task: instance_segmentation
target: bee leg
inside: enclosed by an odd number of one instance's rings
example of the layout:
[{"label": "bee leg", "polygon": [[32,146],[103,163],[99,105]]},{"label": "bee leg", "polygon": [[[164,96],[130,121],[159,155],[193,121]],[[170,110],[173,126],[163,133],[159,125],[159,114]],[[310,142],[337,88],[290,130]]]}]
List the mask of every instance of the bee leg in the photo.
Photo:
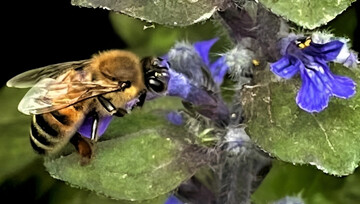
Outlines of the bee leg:
[{"label": "bee leg", "polygon": [[146,99],[146,90],[142,90],[140,93],[138,100],[139,98],[139,100],[136,104],[137,107],[142,107]]},{"label": "bee leg", "polygon": [[97,97],[102,106],[110,113],[113,114],[115,111],[116,113],[116,108],[109,100],[104,97],[100,95]]},{"label": "bee leg", "polygon": [[88,139],[83,137],[78,133],[76,133],[71,139],[70,141],[74,146],[81,157],[80,163],[81,165],[85,165],[89,164],[93,154],[93,143]]},{"label": "bee leg", "polygon": [[126,110],[122,108],[118,108],[117,111],[112,115],[119,117],[123,117],[128,113],[127,110]]},{"label": "bee leg", "polygon": [[[110,114],[118,117],[122,117],[126,114],[128,113],[125,109],[121,108],[116,108],[109,100],[104,97],[100,95],[99,97],[98,95],[98,99],[102,105]],[[95,123],[95,120],[94,121]]]}]

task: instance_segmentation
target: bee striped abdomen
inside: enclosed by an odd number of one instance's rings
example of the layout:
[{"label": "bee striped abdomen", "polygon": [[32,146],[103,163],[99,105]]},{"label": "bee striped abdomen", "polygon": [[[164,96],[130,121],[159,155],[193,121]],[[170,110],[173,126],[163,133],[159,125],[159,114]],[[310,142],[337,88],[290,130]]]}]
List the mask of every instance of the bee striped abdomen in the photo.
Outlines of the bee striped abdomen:
[{"label": "bee striped abdomen", "polygon": [[60,123],[64,125],[70,125],[71,123],[71,121],[67,115],[64,115],[62,114],[57,110],[50,113],[59,123]]},{"label": "bee striped abdomen", "polygon": [[81,112],[79,112],[72,106],[66,108],[48,113],[41,114],[37,115],[33,115],[31,123],[30,132],[30,141],[32,146],[34,150],[40,154],[49,154],[57,152],[60,149],[67,144],[70,139],[75,133],[77,129],[78,125],[82,120],[83,117]]},{"label": "bee striped abdomen", "polygon": [[41,115],[34,115],[31,122],[30,133],[30,141],[32,146],[34,150],[40,154],[44,154],[52,150],[54,145],[58,139],[57,139],[59,135],[59,132],[49,125],[49,124],[44,118],[44,114],[39,114]]}]

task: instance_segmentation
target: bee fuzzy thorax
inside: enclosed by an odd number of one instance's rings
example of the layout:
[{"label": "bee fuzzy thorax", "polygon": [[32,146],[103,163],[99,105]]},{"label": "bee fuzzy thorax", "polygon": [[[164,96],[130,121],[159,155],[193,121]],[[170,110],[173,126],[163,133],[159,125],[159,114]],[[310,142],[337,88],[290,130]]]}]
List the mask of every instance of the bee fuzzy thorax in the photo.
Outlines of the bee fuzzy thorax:
[{"label": "bee fuzzy thorax", "polygon": [[140,60],[136,55],[128,51],[120,50],[111,50],[109,51],[105,51],[93,56],[92,61],[92,66],[99,69],[102,75],[108,79],[115,81],[121,82],[130,81],[134,86],[138,86],[145,83],[144,82]]}]

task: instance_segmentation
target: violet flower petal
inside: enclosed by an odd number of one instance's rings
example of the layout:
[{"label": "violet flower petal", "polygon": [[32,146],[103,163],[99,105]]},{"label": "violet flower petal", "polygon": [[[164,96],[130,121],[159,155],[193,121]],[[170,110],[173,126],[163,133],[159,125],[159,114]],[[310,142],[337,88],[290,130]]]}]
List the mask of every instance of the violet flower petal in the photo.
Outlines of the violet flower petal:
[{"label": "violet flower petal", "polygon": [[168,113],[166,117],[168,121],[170,121],[172,124],[180,126],[181,124],[182,126],[184,122],[183,119],[182,115],[177,112],[173,111],[172,111]]},{"label": "violet flower petal", "polygon": [[351,68],[356,68],[358,63],[359,63],[358,60],[357,54],[353,52],[350,52],[348,56],[345,60],[342,60],[340,54],[339,55],[335,61],[336,62],[342,63],[345,66]]},{"label": "violet flower petal", "polygon": [[318,75],[321,79],[322,83],[327,84],[325,85],[329,88],[332,95],[340,98],[347,99],[355,95],[356,91],[356,83],[350,78],[345,76],[341,76],[335,75],[330,71],[330,69],[326,63],[326,62],[317,60],[317,62],[323,70],[319,70]]},{"label": "violet flower petal", "polygon": [[[217,39],[213,39],[207,41],[197,42],[192,45],[184,43],[179,43],[166,54],[163,57],[164,60],[169,61],[170,66],[169,69],[169,80],[167,90],[163,95],[179,97],[188,104],[192,111],[196,112],[214,121],[220,125],[229,123],[229,112],[227,107],[218,93],[218,85],[213,78],[216,74],[217,82],[221,82],[228,68],[225,64],[225,59],[217,61],[212,66],[214,76],[210,72],[210,66],[209,53],[210,49]],[[147,100],[155,97],[152,96],[147,96]]]},{"label": "violet flower petal", "polygon": [[350,98],[355,95],[356,91],[356,83],[351,79],[347,77],[343,76],[341,76],[333,75],[334,78],[332,82],[330,85],[332,89],[332,94],[337,97],[341,98],[346,99]]},{"label": "violet flower petal", "polygon": [[179,200],[176,196],[172,195],[170,196],[169,196],[167,200],[166,200],[164,204],[183,204],[183,202]]},{"label": "violet flower petal", "polygon": [[303,49],[303,53],[308,55],[315,56],[322,58],[323,60],[330,61],[335,60],[337,56],[338,56],[344,44],[344,43],[338,40],[334,40],[324,44],[319,44],[311,42],[310,46],[307,47]]},{"label": "violet flower petal", "polygon": [[220,99],[214,96],[214,94],[200,87],[200,88],[190,83],[188,79],[185,76],[170,69],[169,71],[170,75],[170,79],[168,84],[168,88],[167,95],[170,96],[174,96],[182,98],[184,101],[189,102],[194,105],[196,110],[201,114],[217,122],[220,124],[228,122],[229,111],[225,103]]},{"label": "violet flower petal", "polygon": [[295,75],[299,70],[299,68],[302,63],[300,60],[290,55],[285,55],[285,56],[281,58],[281,59],[270,65],[270,70],[277,75],[283,78],[288,79],[289,79]]},{"label": "violet flower petal", "polygon": [[229,67],[226,62],[226,57],[224,56],[222,56],[213,63],[210,65],[209,69],[213,79],[214,79],[215,83],[220,84],[223,82],[224,77],[227,72],[229,68]]},{"label": "violet flower petal", "polygon": [[168,83],[167,95],[173,96],[177,96],[184,99],[187,98],[188,94],[190,90],[190,83],[188,79],[182,74],[176,72],[171,69],[169,69],[170,79]]},{"label": "violet flower petal", "polygon": [[215,38],[210,40],[197,42],[193,44],[193,46],[198,54],[201,58],[205,64],[206,65],[209,67],[210,66],[209,53],[211,48],[218,40],[218,38]]},{"label": "violet flower petal", "polygon": [[[92,116],[87,116],[84,121],[83,123],[78,130],[79,133],[83,136],[89,138],[91,138],[92,126],[94,119],[94,117]],[[102,136],[105,132],[112,119],[112,116],[105,116],[107,117],[103,117],[99,118],[99,120],[97,132],[98,137]]]},{"label": "violet flower petal", "polygon": [[331,61],[342,63],[353,67],[357,62],[356,56],[354,53],[350,52],[345,43],[339,40],[335,40],[322,44],[314,43],[313,41],[306,47],[302,49],[298,47],[293,38],[290,43],[286,45],[284,56],[276,62],[271,64],[269,69],[281,77],[288,79],[295,75],[299,69],[302,81],[302,85],[296,97],[296,102],[300,108],[308,112],[320,112],[328,106],[329,98],[332,96],[347,99],[355,95],[356,83],[351,79],[347,77],[334,75],[330,70],[327,63]]},{"label": "violet flower petal", "polygon": [[305,68],[303,64],[300,69],[301,73],[302,85],[298,93],[296,98],[296,102],[300,108],[310,113],[315,112],[319,112],[323,110],[328,106],[329,98],[331,94],[330,90],[323,83],[320,76],[317,75],[321,72],[312,70]]}]

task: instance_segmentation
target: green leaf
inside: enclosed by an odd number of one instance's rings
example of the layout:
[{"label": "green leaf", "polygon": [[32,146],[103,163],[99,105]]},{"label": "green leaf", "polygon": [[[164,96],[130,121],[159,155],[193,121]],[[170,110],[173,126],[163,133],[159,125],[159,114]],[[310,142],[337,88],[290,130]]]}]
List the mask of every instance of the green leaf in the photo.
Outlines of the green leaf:
[{"label": "green leaf", "polygon": [[[359,92],[352,98],[348,100],[336,98],[334,97],[330,99],[329,106],[323,111],[317,114],[311,114],[306,112],[299,108],[295,102],[295,97],[299,89],[301,81],[298,78],[280,82],[271,82],[271,77],[275,76],[268,70],[264,71],[258,71],[255,75],[257,85],[243,89],[244,99],[244,109],[246,110],[247,124],[248,126],[246,130],[252,139],[266,151],[284,161],[301,164],[309,164],[313,165],[327,173],[340,176],[351,174],[358,165],[360,161],[360,130],[359,126],[360,122],[360,96]],[[358,69],[353,71],[338,64],[331,68],[335,74],[349,76],[360,85],[360,73]]]},{"label": "green leaf", "polygon": [[67,182],[74,186],[91,190],[119,200],[146,200],[154,198],[169,192],[177,187],[180,183],[189,178],[194,174],[194,169],[190,170],[190,167],[182,152],[186,146],[184,140],[187,135],[184,128],[178,127],[172,125],[164,119],[164,107],[173,108],[180,106],[179,100],[174,98],[164,98],[157,101],[152,101],[145,103],[145,107],[141,111],[137,111],[122,118],[118,118],[114,120],[105,135],[100,139],[107,139],[97,143],[95,150],[94,157],[87,166],[81,166],[79,163],[80,159],[78,154],[74,153],[54,159],[46,159],[45,164],[47,169],[53,177]]},{"label": "green leaf", "polygon": [[78,6],[96,8],[103,8],[128,15],[132,17],[148,21],[149,22],[154,22],[159,24],[177,26],[185,26],[193,24],[209,19],[213,14],[216,10],[217,6],[215,0],[186,0],[182,1],[174,0],[120,0],[122,1],[114,0],[72,0],[71,3]]},{"label": "green leaf", "polygon": [[82,167],[79,163],[79,155],[74,153],[68,156],[59,158],[55,160],[49,160],[44,163],[47,169],[53,177],[66,181],[72,185],[91,190],[116,199],[133,200],[140,200],[151,199],[175,189],[180,183],[191,176],[184,163],[179,162],[177,156],[181,147],[176,142],[161,135],[161,131],[153,130],[143,130],[134,135],[130,135],[97,143],[95,157],[88,165]]},{"label": "green leaf", "polygon": [[302,27],[309,29],[315,29],[321,25],[326,24],[337,16],[350,6],[350,5],[357,0],[309,0],[305,1],[293,0],[258,0],[273,12],[278,15],[282,16],[286,19],[292,21]]},{"label": "green leaf", "polygon": [[0,129],[1,133],[0,138],[0,163],[2,164],[0,170],[0,184],[9,174],[13,174],[32,162],[37,156],[33,151],[30,144],[29,140],[29,136],[30,118],[22,114],[17,110],[17,106],[21,99],[25,94],[27,90],[4,87],[0,89],[0,97],[2,100],[0,110],[2,117],[0,117]]}]

